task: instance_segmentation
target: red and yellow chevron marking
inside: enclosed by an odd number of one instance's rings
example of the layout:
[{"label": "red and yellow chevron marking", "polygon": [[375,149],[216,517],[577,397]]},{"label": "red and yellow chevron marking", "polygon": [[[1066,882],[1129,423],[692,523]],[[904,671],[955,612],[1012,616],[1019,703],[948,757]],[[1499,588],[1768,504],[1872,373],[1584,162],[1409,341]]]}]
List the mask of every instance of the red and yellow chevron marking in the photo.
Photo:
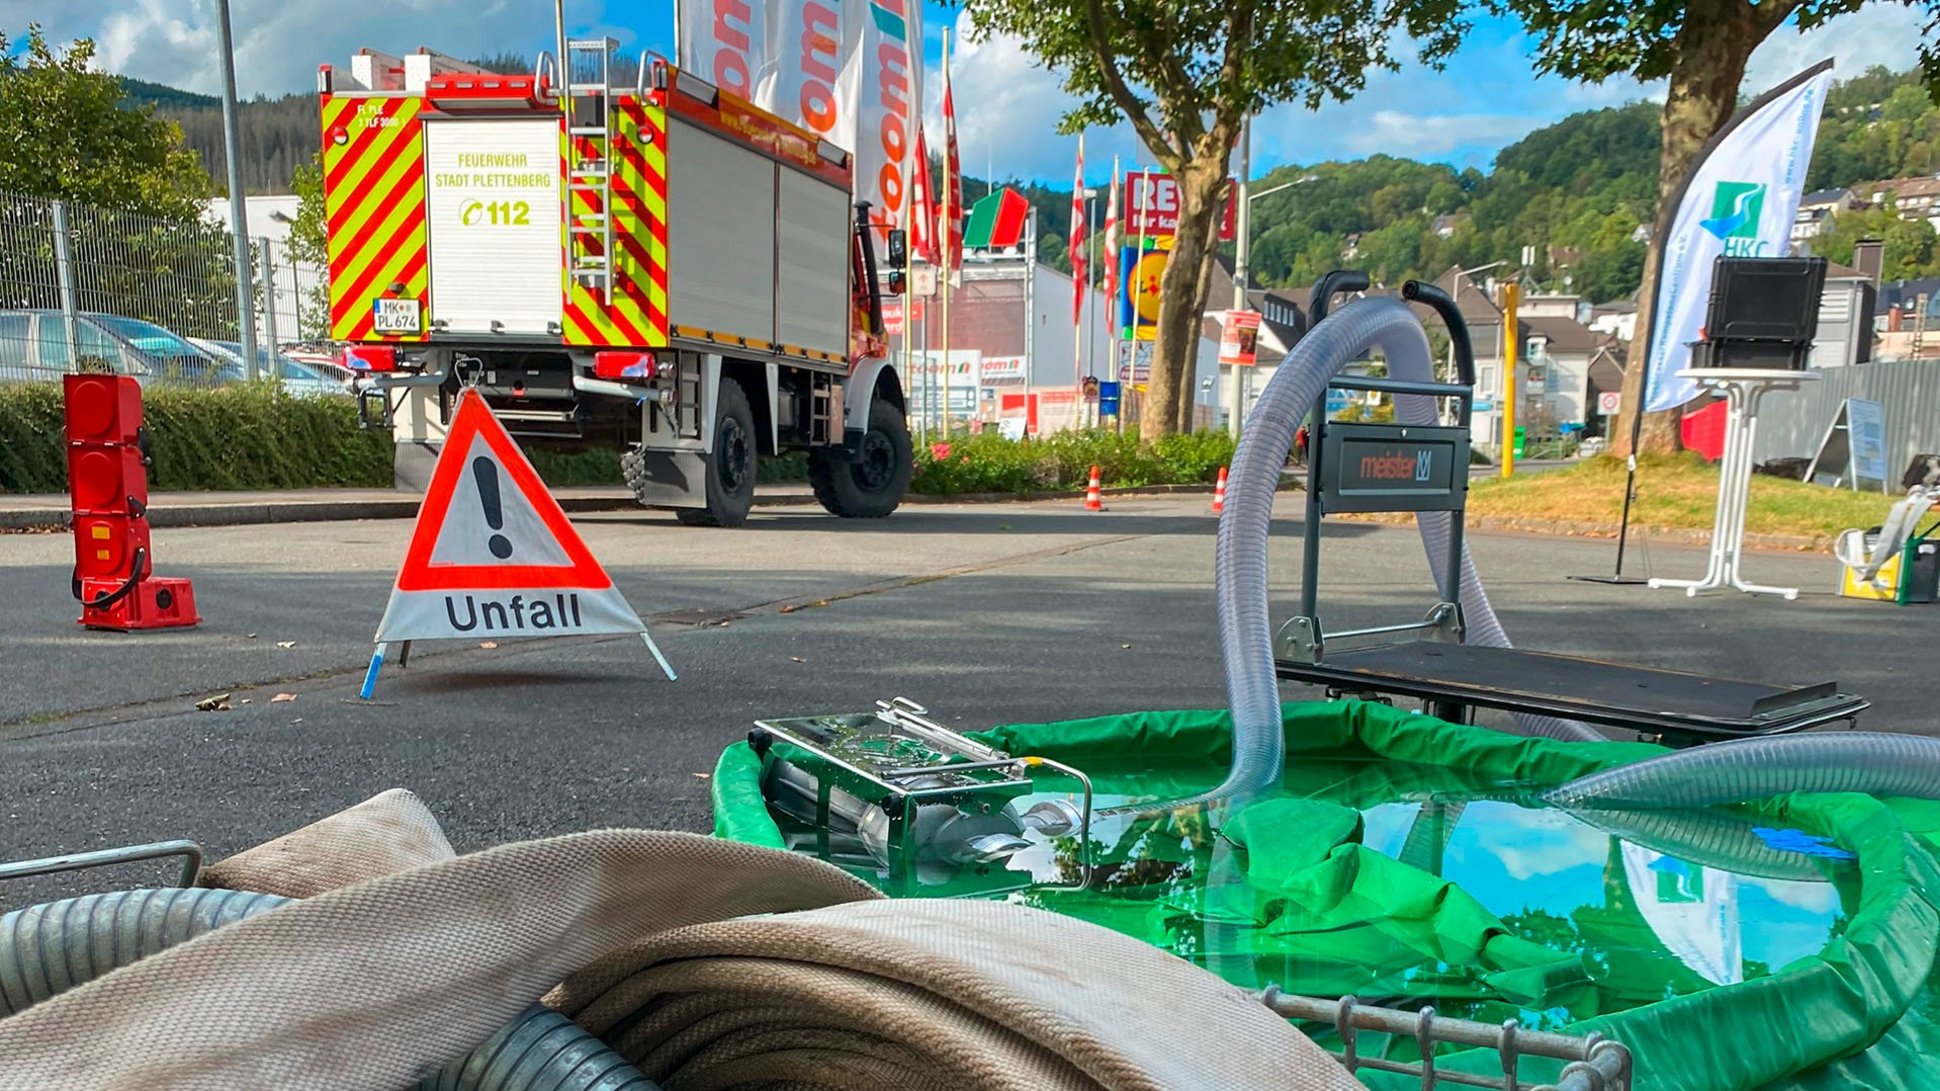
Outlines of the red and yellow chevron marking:
[{"label": "red and yellow chevron marking", "polygon": [[[617,144],[612,178],[614,242],[612,299],[609,305],[598,284],[576,283],[571,273],[573,249],[598,251],[598,238],[572,238],[569,218],[599,212],[603,198],[595,192],[568,191],[563,288],[564,344],[576,346],[660,347],[669,341],[667,251],[666,121],[663,107],[648,102],[622,101],[617,104],[614,130],[609,138]],[[595,138],[579,137],[582,152],[598,158],[601,151]],[[562,178],[569,147],[562,126]]]},{"label": "red and yellow chevron marking", "polygon": [[418,299],[427,330],[429,325],[426,220],[422,124],[419,115],[424,101],[418,97],[352,97],[325,95],[322,102],[323,162],[329,269],[331,337],[347,341],[421,341],[425,334],[377,334],[373,328],[373,300],[382,297]]}]

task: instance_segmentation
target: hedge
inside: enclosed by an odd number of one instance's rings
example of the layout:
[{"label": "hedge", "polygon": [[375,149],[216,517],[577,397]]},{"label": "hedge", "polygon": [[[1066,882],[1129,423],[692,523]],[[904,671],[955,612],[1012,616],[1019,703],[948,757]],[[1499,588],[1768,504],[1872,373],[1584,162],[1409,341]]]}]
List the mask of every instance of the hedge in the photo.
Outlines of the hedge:
[{"label": "hedge", "polygon": [[[334,486],[389,487],[393,482],[393,449],[390,434],[359,428],[355,401],[344,397],[292,397],[273,384],[234,384],[218,388],[158,387],[143,391],[144,418],[154,462],[148,473],[152,490],[254,490]],[[0,384],[0,493],[57,493],[67,491],[62,388],[56,383]]]},{"label": "hedge", "polygon": [[[149,486],[155,491],[264,490],[321,487],[391,487],[394,481],[392,436],[386,431],[360,428],[355,401],[346,397],[292,397],[273,384],[231,384],[217,388],[158,387],[143,391],[144,418],[155,463],[149,471]],[[0,383],[0,494],[53,494],[67,491],[62,387],[52,383]],[[623,484],[618,450],[561,451],[530,449],[528,454],[543,479],[552,486]],[[806,456],[793,454],[761,461],[761,481],[806,480]]]},{"label": "hedge", "polygon": [[1213,482],[1220,467],[1230,465],[1235,441],[1222,430],[1170,435],[1148,445],[1132,434],[1120,434],[1107,428],[1055,433],[1038,439],[1010,440],[995,432],[984,432],[918,448],[912,492],[930,495],[949,495],[1069,490],[1086,486],[1091,465],[1099,465],[1104,485],[1113,487]]}]

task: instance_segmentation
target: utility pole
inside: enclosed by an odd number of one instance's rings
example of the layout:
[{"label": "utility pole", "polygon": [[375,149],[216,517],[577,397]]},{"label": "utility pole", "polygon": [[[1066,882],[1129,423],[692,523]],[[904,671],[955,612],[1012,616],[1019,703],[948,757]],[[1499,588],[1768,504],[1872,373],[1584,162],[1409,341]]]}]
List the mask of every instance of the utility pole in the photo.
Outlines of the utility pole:
[{"label": "utility pole", "polygon": [[1504,390],[1503,403],[1503,439],[1500,476],[1505,479],[1513,476],[1516,456],[1515,448],[1516,412],[1520,374],[1518,317],[1520,285],[1513,280],[1503,282],[1500,289],[1502,313]]},{"label": "utility pole", "polygon": [[[1248,305],[1250,241],[1250,202],[1248,192],[1250,177],[1250,116],[1242,122],[1239,152],[1239,169],[1234,198],[1237,203],[1233,310],[1246,310]],[[1244,408],[1244,393],[1241,385],[1245,370],[1236,364],[1227,368],[1229,374],[1227,391],[1228,431],[1235,437],[1239,436]]]},{"label": "utility pole", "polygon": [[[1024,394],[1027,416],[1034,383],[1035,349],[1035,258],[1037,243],[1037,211],[1034,205],[1028,215],[1023,245],[1025,282],[1024,301],[1025,320],[1024,337]],[[998,409],[1001,418],[1001,396]]]},{"label": "utility pole", "polygon": [[222,113],[231,218],[231,229],[236,278],[239,333],[247,376],[252,382],[260,378],[256,349],[254,314],[254,288],[245,199],[240,159],[239,112],[229,0],[216,0],[223,84]]}]

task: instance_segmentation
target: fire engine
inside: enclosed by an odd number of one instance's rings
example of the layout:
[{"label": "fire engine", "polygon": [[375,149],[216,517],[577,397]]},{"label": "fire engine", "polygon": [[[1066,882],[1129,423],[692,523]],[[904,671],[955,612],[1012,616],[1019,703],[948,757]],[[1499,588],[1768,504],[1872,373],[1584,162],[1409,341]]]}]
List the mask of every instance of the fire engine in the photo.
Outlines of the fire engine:
[{"label": "fire engine", "polygon": [[902,381],[886,352],[881,294],[902,291],[903,232],[887,233],[888,273],[879,281],[867,203],[852,203],[851,155],[808,131],[651,57],[627,80],[614,39],[563,40],[526,75],[499,75],[427,50],[399,57],[363,50],[346,71],[320,70],[331,328],[359,382],[364,423],[397,430],[401,481],[414,460],[427,465],[462,386],[474,386],[527,447],[620,450],[625,477],[641,504],[673,508],[686,524],[737,526],[748,516],[760,456],[805,449],[815,495],[827,510],[846,517],[884,517],[902,500],[913,466]]}]

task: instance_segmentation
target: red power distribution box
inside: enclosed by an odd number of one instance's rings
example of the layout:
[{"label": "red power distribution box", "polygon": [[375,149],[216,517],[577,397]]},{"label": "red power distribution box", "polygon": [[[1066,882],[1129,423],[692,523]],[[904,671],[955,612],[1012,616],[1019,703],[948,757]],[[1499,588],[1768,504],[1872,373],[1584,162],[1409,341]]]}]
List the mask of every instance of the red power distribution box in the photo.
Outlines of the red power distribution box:
[{"label": "red power distribution box", "polygon": [[72,591],[84,604],[80,624],[95,629],[124,630],[187,626],[199,623],[190,580],[152,576],[152,546],[147,515],[147,457],[140,388],[135,380],[122,375],[66,375],[65,379],[66,431],[72,517],[76,554]]}]

